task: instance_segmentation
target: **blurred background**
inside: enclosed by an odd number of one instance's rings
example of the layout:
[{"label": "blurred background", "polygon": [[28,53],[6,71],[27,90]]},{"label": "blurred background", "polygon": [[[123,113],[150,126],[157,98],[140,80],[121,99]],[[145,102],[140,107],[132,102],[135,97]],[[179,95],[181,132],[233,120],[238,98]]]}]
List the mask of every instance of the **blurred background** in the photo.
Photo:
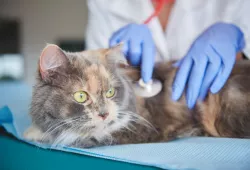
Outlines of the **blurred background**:
[{"label": "blurred background", "polygon": [[84,50],[85,46],[84,42],[85,38],[85,27],[87,24],[87,6],[85,0],[0,0],[0,81],[17,81],[22,80],[31,85],[34,84],[37,65],[40,53],[47,43],[55,43],[65,50],[76,51]]}]

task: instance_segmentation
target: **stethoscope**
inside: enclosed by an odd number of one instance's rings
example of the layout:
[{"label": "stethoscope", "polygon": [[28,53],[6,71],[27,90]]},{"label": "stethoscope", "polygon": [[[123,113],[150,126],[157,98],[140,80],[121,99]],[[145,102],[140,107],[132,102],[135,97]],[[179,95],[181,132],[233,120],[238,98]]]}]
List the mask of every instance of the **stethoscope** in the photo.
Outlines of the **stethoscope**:
[{"label": "stethoscope", "polygon": [[[162,84],[159,80],[155,79],[153,79],[148,83],[147,84],[143,82],[142,78],[140,78],[140,80],[132,85],[133,89],[137,96],[140,96],[145,98],[152,97],[158,94],[162,89]],[[165,3],[171,3],[176,0],[154,0],[157,4],[155,9],[153,13],[142,23],[144,24],[148,24],[154,17],[158,16],[162,9]]]},{"label": "stethoscope", "polygon": [[147,24],[150,23],[150,22],[153,18],[158,16],[162,9],[164,5],[165,4],[169,4],[174,2],[176,0],[153,0],[151,1],[156,1],[157,4],[155,9],[153,13],[143,22],[143,24]]}]

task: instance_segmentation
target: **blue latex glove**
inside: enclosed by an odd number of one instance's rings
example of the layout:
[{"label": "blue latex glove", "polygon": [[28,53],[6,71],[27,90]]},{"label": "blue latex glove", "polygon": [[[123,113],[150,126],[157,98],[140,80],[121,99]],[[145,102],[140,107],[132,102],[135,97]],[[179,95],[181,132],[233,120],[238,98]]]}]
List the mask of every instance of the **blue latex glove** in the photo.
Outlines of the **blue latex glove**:
[{"label": "blue latex glove", "polygon": [[187,84],[186,98],[187,104],[190,109],[193,108],[198,98],[202,100],[205,98],[209,88],[212,93],[216,93],[223,87],[227,80],[231,72],[235,62],[237,53],[243,49],[245,45],[244,36],[240,29],[234,25],[230,24],[222,23],[216,23],[210,27],[197,38],[184,58],[179,63],[179,69],[176,75],[175,80],[173,84],[173,88],[172,99],[176,101],[180,98],[183,92],[186,85]]},{"label": "blue latex glove", "polygon": [[150,81],[152,77],[153,69],[154,66],[155,48],[151,33],[147,26],[143,24],[139,25],[140,24],[130,24],[120,29],[112,35],[111,39],[110,40],[110,46],[113,46],[121,42],[125,43],[124,44],[123,49],[124,54],[131,65],[136,66],[141,66],[141,76],[144,82],[146,83]]}]

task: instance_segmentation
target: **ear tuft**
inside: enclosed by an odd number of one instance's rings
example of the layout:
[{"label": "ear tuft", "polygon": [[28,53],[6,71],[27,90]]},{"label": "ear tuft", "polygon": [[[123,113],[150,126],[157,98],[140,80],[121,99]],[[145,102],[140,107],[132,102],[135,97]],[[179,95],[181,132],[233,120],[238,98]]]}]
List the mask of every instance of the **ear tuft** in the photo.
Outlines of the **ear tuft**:
[{"label": "ear tuft", "polygon": [[123,50],[124,43],[121,43],[117,44],[117,45],[110,48],[108,50],[106,54],[106,57],[110,60],[115,61],[119,61],[125,63],[127,63],[126,58],[124,55]]},{"label": "ear tuft", "polygon": [[40,57],[39,68],[41,69],[39,69],[42,76],[44,78],[47,76],[49,71],[53,71],[60,67],[65,67],[67,63],[67,58],[65,54],[64,53],[61,48],[56,45],[52,44],[49,44],[44,48]]},{"label": "ear tuft", "polygon": [[117,52],[122,52],[123,50],[124,43],[122,42],[121,42],[116,45],[110,48],[110,50]]}]

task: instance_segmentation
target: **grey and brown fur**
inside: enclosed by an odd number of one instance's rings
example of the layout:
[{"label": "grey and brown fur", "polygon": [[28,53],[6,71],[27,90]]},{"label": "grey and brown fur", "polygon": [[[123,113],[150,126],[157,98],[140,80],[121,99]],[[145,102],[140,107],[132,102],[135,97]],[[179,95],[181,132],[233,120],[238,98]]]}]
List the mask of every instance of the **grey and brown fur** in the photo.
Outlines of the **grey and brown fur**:
[{"label": "grey and brown fur", "polygon": [[[120,52],[120,46],[109,49],[103,49],[74,53],[68,53],[53,45],[49,45],[44,50],[40,58],[38,76],[36,84],[33,90],[33,95],[30,112],[32,119],[32,126],[26,131],[24,135],[26,139],[57,145],[59,144],[77,147],[90,147],[104,145],[155,142],[169,141],[178,137],[199,136],[232,137],[239,138],[250,138],[250,61],[241,61],[237,62],[229,79],[221,91],[217,94],[213,94],[209,93],[205,101],[198,103],[192,111],[188,109],[185,102],[185,94],[177,103],[171,100],[171,92],[172,84],[177,68],[173,67],[171,62],[156,65],[154,72],[154,77],[160,80],[163,84],[163,89],[159,94],[153,97],[145,99],[135,96],[131,87],[131,83],[138,80],[140,73],[138,69],[129,67],[124,64],[120,64],[119,60],[123,58]],[[72,96],[75,91],[83,90],[89,93],[92,102],[87,104],[82,104],[75,102]],[[112,85],[116,90],[116,94],[114,98],[108,99],[103,95]],[[104,120],[97,116],[101,112],[109,112],[108,118]]]}]

